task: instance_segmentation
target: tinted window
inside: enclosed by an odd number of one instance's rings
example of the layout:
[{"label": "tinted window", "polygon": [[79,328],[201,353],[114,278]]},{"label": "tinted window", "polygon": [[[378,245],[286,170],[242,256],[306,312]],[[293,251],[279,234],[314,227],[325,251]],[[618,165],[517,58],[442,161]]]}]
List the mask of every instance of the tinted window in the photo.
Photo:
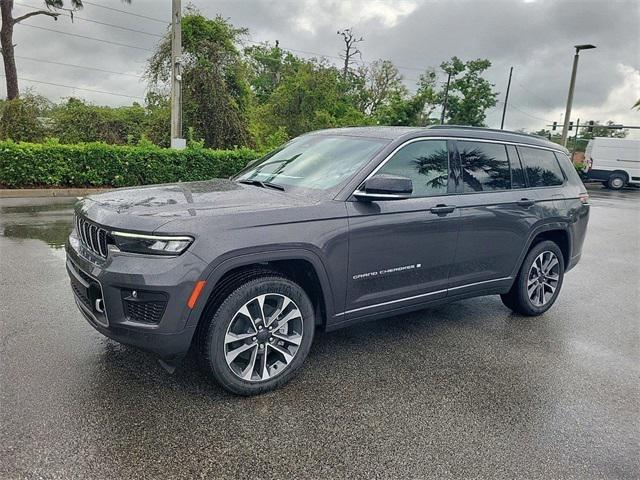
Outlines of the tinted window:
[{"label": "tinted window", "polygon": [[511,168],[511,174],[512,188],[516,189],[519,188],[525,188],[526,186],[524,174],[519,158],[516,147],[512,145],[507,145],[507,151]]},{"label": "tinted window", "polygon": [[539,187],[560,185],[564,183],[563,175],[559,165],[553,152],[546,150],[524,147],[519,147],[518,149],[529,183],[529,187]]},{"label": "tinted window", "polygon": [[406,177],[411,179],[413,183],[413,192],[412,196],[417,197],[447,194],[448,166],[449,162],[447,144],[445,140],[426,140],[411,143],[401,149],[379,170],[377,174],[388,174]]},{"label": "tinted window", "polygon": [[511,189],[511,176],[507,154],[505,145],[480,142],[459,141],[458,144],[462,168],[462,175],[465,192],[491,191]]},{"label": "tinted window", "polygon": [[555,155],[560,165],[562,170],[567,178],[574,184],[581,185],[582,181],[569,157],[563,153],[555,152]]}]

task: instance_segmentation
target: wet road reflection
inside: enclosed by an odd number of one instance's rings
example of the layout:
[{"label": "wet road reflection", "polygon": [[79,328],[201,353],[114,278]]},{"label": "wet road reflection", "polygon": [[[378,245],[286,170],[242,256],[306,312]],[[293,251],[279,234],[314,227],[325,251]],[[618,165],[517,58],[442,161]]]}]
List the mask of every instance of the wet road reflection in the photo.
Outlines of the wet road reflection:
[{"label": "wet road reflection", "polygon": [[61,247],[71,226],[71,201],[0,201],[0,478],[259,478],[632,478],[640,471],[637,428],[640,376],[639,304],[639,192],[597,192],[593,197],[592,219],[581,264],[567,276],[560,299],[549,313],[535,320],[512,315],[496,297],[469,300],[326,334],[318,334],[307,363],[300,376],[284,389],[253,399],[238,398],[226,393],[201,372],[192,354],[172,376],[165,373],[152,356],[102,337],[84,321],[71,300]]}]

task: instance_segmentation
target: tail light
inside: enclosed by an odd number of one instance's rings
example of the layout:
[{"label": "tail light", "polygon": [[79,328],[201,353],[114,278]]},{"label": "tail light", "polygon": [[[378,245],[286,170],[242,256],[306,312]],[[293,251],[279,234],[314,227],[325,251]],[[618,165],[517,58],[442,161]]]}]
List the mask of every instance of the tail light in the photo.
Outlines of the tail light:
[{"label": "tail light", "polygon": [[585,205],[589,203],[589,194],[585,192],[586,193],[583,193],[579,194],[579,198],[582,204]]}]

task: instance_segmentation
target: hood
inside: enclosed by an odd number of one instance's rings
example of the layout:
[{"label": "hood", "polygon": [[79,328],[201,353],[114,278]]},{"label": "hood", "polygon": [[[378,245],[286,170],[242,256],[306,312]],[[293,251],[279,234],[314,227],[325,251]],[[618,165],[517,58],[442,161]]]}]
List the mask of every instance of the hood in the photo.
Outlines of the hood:
[{"label": "hood", "polygon": [[83,198],[76,207],[83,215],[100,224],[122,228],[144,230],[155,229],[169,221],[200,216],[210,216],[262,211],[306,205],[312,203],[301,196],[257,186],[239,184],[225,179],[215,179],[207,181],[190,182],[118,189],[113,191]]}]

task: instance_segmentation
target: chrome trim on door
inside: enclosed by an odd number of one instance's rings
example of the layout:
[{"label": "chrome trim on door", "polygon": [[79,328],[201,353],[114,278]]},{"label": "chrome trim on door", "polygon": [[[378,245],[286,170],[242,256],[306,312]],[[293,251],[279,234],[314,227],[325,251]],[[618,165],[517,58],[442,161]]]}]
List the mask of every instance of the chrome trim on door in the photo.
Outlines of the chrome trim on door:
[{"label": "chrome trim on door", "polygon": [[360,311],[379,307],[392,304],[430,296],[437,294],[459,289],[490,283],[508,280],[512,279],[512,277],[503,277],[501,278],[472,283],[450,288],[422,294],[402,298],[368,306],[360,307],[355,309],[349,310],[335,314],[336,317]]}]

